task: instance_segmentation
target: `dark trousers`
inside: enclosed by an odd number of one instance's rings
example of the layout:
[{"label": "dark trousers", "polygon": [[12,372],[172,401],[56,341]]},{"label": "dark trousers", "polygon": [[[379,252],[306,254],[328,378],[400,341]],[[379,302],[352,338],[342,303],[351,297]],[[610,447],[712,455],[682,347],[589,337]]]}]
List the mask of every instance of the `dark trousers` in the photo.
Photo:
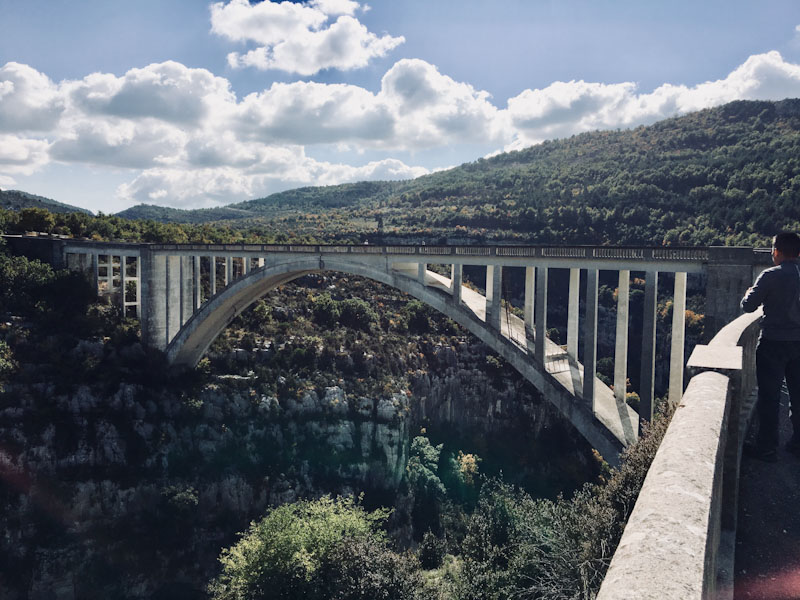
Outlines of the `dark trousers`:
[{"label": "dark trousers", "polygon": [[779,410],[781,387],[785,377],[789,393],[792,414],[791,418],[795,435],[800,437],[800,341],[784,341],[768,340],[763,338],[759,340],[756,352],[756,363],[758,390],[758,413],[760,422],[757,446],[766,449],[776,449],[779,441]]}]

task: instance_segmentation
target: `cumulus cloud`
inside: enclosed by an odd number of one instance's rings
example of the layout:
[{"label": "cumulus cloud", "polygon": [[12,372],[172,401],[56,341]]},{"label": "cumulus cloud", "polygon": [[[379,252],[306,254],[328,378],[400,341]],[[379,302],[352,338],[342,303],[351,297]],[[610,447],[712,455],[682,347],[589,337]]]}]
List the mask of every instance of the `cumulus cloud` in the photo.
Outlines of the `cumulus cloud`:
[{"label": "cumulus cloud", "polygon": [[[219,1],[211,6],[211,31],[235,42],[254,42],[258,46],[244,53],[232,52],[227,56],[229,65],[234,68],[253,67],[264,70],[277,69],[308,76],[329,68],[348,70],[364,67],[374,58],[383,56],[405,41],[403,37],[379,36],[371,32],[352,15],[361,7],[357,2],[346,0],[315,0],[309,3],[281,2],[263,2],[252,5],[246,0],[232,0],[226,4]],[[337,17],[335,21],[329,22],[331,17]]]},{"label": "cumulus cloud", "polygon": [[220,167],[188,170],[157,168],[144,171],[131,182],[121,185],[117,191],[118,198],[131,203],[159,204],[182,208],[210,207],[225,203],[264,196],[280,191],[306,185],[326,185],[367,180],[392,180],[413,178],[428,173],[427,169],[420,167],[410,167],[395,158],[372,162],[360,167],[322,162],[306,157],[301,149],[297,149],[293,156],[276,154],[270,162],[261,163],[245,170],[229,167]]},{"label": "cumulus cloud", "polygon": [[480,142],[487,143],[499,143],[507,134],[505,116],[489,100],[488,92],[475,90],[470,84],[455,81],[450,77],[441,74],[435,66],[419,59],[404,59],[399,61],[384,75],[378,97],[397,117],[395,145],[406,148],[417,148],[434,147],[450,143]]},{"label": "cumulus cloud", "polygon": [[7,180],[11,180],[10,174],[30,175],[47,162],[48,143],[44,141],[35,139],[28,139],[10,134],[0,134],[0,175],[4,174]]},{"label": "cumulus cloud", "polygon": [[[97,73],[57,84],[30,67],[11,62],[0,68],[0,177],[6,186],[18,175],[30,175],[51,161],[114,167],[131,170],[131,181],[118,190],[123,200],[181,206],[207,205],[258,196],[300,185],[323,185],[370,179],[399,179],[421,175],[429,171],[392,158],[392,151],[408,152],[467,143],[511,149],[591,130],[633,126],[739,99],[777,99],[800,96],[800,66],[785,61],[777,51],[751,57],[724,78],[692,86],[665,84],[648,93],[640,93],[634,83],[556,82],[541,89],[528,89],[508,101],[504,109],[494,105],[488,93],[440,73],[434,65],[418,59],[400,59],[385,73],[376,92],[352,85],[307,82],[279,83],[240,99],[235,96],[228,81],[203,69],[192,69],[175,62],[154,64],[119,75]],[[361,165],[317,161],[306,155],[306,148],[317,148],[329,158],[339,151],[368,150],[380,153],[385,159]],[[296,4],[297,11],[340,11],[346,18],[362,7],[346,0],[321,0],[312,4]]]},{"label": "cumulus cloud", "polygon": [[78,108],[87,114],[98,114],[133,119],[152,118],[183,125],[199,122],[213,111],[217,113],[228,104],[235,103],[235,97],[227,80],[216,76],[204,69],[192,69],[173,61],[152,65],[140,69],[131,69],[122,77],[106,74],[92,74],[79,81],[65,85],[69,99]]},{"label": "cumulus cloud", "polygon": [[241,102],[236,122],[242,136],[267,143],[294,143],[307,144],[367,141],[380,145],[393,139],[396,118],[389,106],[369,91],[357,86],[338,84],[322,84],[311,82],[297,82],[289,84],[276,83],[262,93],[249,95]]},{"label": "cumulus cloud", "polygon": [[0,131],[48,131],[56,125],[64,108],[64,104],[57,87],[48,77],[27,65],[10,62],[0,68]]},{"label": "cumulus cloud", "polygon": [[723,79],[707,82],[691,87],[680,85],[664,84],[650,93],[638,94],[636,85],[630,82],[615,84],[589,83],[582,81],[556,82],[543,89],[526,90],[508,101],[508,113],[515,138],[506,148],[513,149],[540,142],[547,139],[598,129],[625,127],[647,124],[672,116],[719,105],[735,100],[776,100],[800,96],[800,65],[786,62],[776,50],[763,54],[751,56],[740,66]]}]

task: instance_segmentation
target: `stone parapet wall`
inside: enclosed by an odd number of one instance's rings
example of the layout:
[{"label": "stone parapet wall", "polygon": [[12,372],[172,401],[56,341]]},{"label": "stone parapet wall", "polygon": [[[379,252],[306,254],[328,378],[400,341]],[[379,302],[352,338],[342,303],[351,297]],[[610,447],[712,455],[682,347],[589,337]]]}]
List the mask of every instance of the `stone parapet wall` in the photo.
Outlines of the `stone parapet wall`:
[{"label": "stone parapet wall", "polygon": [[[624,598],[674,600],[730,597],[733,589],[729,582],[732,571],[732,540],[735,535],[735,499],[738,488],[738,468],[743,438],[752,408],[749,398],[754,384],[754,351],[760,312],[739,317],[724,328],[707,347],[700,347],[688,364],[697,373],[690,381],[649,471],[597,598],[603,600]],[[716,365],[704,364],[703,355],[723,360]]]}]

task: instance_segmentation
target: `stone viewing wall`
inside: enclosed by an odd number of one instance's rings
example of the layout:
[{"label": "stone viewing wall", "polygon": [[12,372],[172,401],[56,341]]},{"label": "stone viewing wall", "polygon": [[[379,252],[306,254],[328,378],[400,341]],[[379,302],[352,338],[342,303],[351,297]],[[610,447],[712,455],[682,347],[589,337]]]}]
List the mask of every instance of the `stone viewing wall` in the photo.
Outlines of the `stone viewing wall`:
[{"label": "stone viewing wall", "polygon": [[741,316],[721,330],[708,346],[698,346],[686,366],[698,373],[690,381],[650,469],[597,598],[601,600],[624,598],[671,600],[731,597],[739,463],[743,439],[752,409],[751,392],[755,383],[754,358],[760,312]]}]

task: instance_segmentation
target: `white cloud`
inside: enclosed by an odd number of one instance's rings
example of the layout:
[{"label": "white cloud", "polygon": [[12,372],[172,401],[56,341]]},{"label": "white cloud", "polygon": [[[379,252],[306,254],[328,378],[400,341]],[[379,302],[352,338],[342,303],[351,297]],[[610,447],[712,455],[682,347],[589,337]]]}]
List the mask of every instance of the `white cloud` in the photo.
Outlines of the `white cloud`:
[{"label": "white cloud", "polygon": [[227,80],[216,76],[204,69],[191,69],[172,60],[138,69],[131,69],[122,77],[106,74],[92,74],[79,81],[65,84],[70,101],[84,113],[113,116],[131,119],[153,118],[182,125],[198,123],[214,111],[219,118],[220,109],[224,112],[225,106],[235,104],[235,97]]},{"label": "white cloud", "polygon": [[27,65],[10,62],[0,68],[0,131],[48,131],[56,125],[64,108],[63,100],[59,95],[57,86],[46,76]]},{"label": "white cloud", "polygon": [[[387,34],[380,37],[371,32],[353,16],[360,3],[347,0],[316,0],[310,3],[280,2],[263,2],[253,5],[246,0],[232,0],[226,4],[219,2],[211,6],[211,31],[236,42],[255,42],[258,46],[245,53],[233,52],[228,55],[228,63],[233,68],[254,67],[264,70],[277,69],[309,76],[328,68],[350,70],[366,66],[371,59],[385,55],[405,40],[402,36],[394,37]],[[329,18],[339,15],[333,23],[328,24]]]},{"label": "white cloud", "polygon": [[664,84],[650,93],[636,94],[636,84],[630,82],[615,84],[589,83],[581,81],[556,82],[541,90],[526,90],[508,101],[508,112],[516,139],[506,149],[515,149],[556,137],[562,137],[586,131],[649,124],[661,119],[723,104],[735,100],[776,100],[800,96],[800,65],[786,62],[776,50],[751,57],[723,79],[707,82],[691,87],[682,85]]},{"label": "white cloud", "polygon": [[30,175],[47,162],[48,143],[41,140],[24,138],[10,134],[0,134],[0,175],[9,175],[13,174]]},{"label": "white cloud", "polygon": [[[376,93],[354,85],[307,82],[277,83],[261,92],[237,99],[226,79],[173,62],[150,65],[118,76],[96,73],[79,80],[54,83],[30,66],[9,63],[0,69],[0,176],[7,186],[17,175],[29,176],[51,161],[131,170],[131,181],[118,190],[124,200],[182,206],[205,205],[254,197],[300,185],[325,185],[365,179],[391,179],[418,176],[428,170],[393,159],[392,151],[408,152],[466,144],[512,149],[589,130],[633,126],[739,99],[779,99],[800,96],[800,66],[785,61],[776,51],[751,57],[724,78],[692,86],[665,84],[648,93],[639,93],[634,83],[557,82],[538,90],[527,90],[509,100],[506,108],[495,107],[488,93],[448,77],[423,60],[400,59],[386,72]],[[305,153],[308,147],[327,157],[336,152],[376,151],[385,159],[358,166],[314,160]],[[319,10],[316,5],[296,5],[302,10]],[[338,10],[350,10],[344,1]]]},{"label": "white cloud", "polygon": [[187,170],[158,168],[146,170],[129,183],[121,185],[117,191],[118,198],[130,203],[157,204],[181,208],[210,207],[241,200],[264,196],[280,191],[306,185],[326,185],[367,180],[408,179],[428,173],[427,169],[420,167],[410,167],[395,158],[372,162],[360,167],[322,162],[306,157],[300,149],[292,155],[274,155],[272,162],[263,163],[246,170],[224,167]]},{"label": "white cloud", "polygon": [[451,78],[441,74],[435,66],[418,59],[404,59],[399,61],[384,75],[378,98],[397,115],[396,138],[390,145],[410,149],[434,147],[452,143],[480,142],[485,143],[500,143],[508,136],[505,115],[490,103],[488,92],[475,90],[470,84],[455,81]]},{"label": "white cloud", "polygon": [[240,104],[235,126],[243,137],[267,143],[288,143],[311,144],[359,141],[380,145],[392,142],[394,136],[395,116],[388,106],[368,90],[352,85],[297,82],[289,84],[276,83],[262,93],[248,95]]}]

